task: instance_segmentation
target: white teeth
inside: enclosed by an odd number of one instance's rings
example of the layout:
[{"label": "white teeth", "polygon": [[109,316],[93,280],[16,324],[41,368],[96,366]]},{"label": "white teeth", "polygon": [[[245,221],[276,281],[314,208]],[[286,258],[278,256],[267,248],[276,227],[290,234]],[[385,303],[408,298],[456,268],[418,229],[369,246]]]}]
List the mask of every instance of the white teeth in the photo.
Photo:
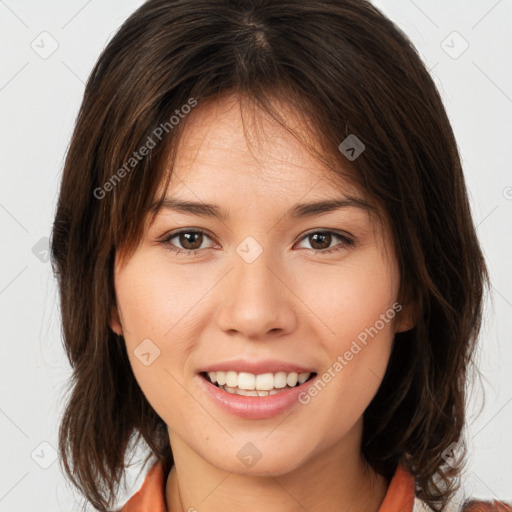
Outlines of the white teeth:
[{"label": "white teeth", "polygon": [[272,373],[264,373],[266,374],[261,374],[256,376],[255,385],[256,389],[261,390],[268,390],[266,391],[273,389],[274,385],[274,377]]},{"label": "white teeth", "polygon": [[287,376],[285,372],[279,372],[274,375],[274,388],[281,389],[279,388],[284,388],[286,385]]},{"label": "white teeth", "polygon": [[300,373],[298,376],[298,380],[299,384],[302,384],[309,378],[310,374],[311,373]]},{"label": "white teeth", "polygon": [[240,372],[238,375],[238,388],[242,390],[252,390],[256,389],[255,386],[256,377],[252,374],[244,372]]},{"label": "white teeth", "polygon": [[232,371],[228,371],[225,375],[226,386],[233,387],[233,388],[238,386],[238,376],[237,372]]},{"label": "white teeth", "polygon": [[287,385],[291,387],[293,387],[297,384],[298,380],[298,373],[294,372],[287,374]]},{"label": "white teeth", "polygon": [[258,395],[256,390],[246,390],[238,388],[235,392],[236,393],[240,395],[247,396],[258,396]]},{"label": "white teeth", "polygon": [[262,397],[276,394],[290,388],[286,388],[281,390],[273,389],[268,391],[262,390],[248,390],[240,389],[237,387],[233,388],[225,385],[219,387],[230,393],[245,396]]},{"label": "white teeth", "polygon": [[286,387],[294,387],[298,384],[303,384],[311,376],[311,372],[299,373],[295,372],[287,373],[283,372],[258,374],[257,375],[246,372],[225,371],[216,371],[214,372],[208,372],[208,376],[211,382],[217,384],[228,392],[243,391],[252,391],[265,392],[266,394],[253,394],[245,396],[265,396],[268,394],[275,394],[277,389],[282,389]]}]

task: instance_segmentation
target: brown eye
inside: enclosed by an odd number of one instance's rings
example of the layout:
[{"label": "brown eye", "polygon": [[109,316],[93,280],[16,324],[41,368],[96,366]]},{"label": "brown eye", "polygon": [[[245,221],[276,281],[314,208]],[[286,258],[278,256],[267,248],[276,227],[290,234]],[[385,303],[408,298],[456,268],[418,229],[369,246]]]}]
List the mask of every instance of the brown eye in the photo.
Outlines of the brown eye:
[{"label": "brown eye", "polygon": [[[307,240],[311,246],[311,250],[316,253],[323,254],[329,253],[345,249],[354,244],[354,240],[345,235],[331,231],[315,231],[305,235],[302,240]],[[337,239],[342,241],[341,242],[331,247],[332,242]]]},{"label": "brown eye", "polygon": [[206,233],[201,230],[197,230],[187,229],[188,230],[183,230],[169,234],[161,243],[169,250],[178,254],[182,253],[186,255],[193,255],[205,249],[208,249],[212,247],[201,247],[206,239],[211,239]]},{"label": "brown eye", "polygon": [[308,236],[311,242],[313,249],[318,250],[323,250],[329,247],[331,243],[332,238],[330,233],[315,233]]},{"label": "brown eye", "polygon": [[180,243],[184,249],[189,250],[195,250],[201,247],[203,237],[202,233],[196,232],[182,232],[177,235]]}]

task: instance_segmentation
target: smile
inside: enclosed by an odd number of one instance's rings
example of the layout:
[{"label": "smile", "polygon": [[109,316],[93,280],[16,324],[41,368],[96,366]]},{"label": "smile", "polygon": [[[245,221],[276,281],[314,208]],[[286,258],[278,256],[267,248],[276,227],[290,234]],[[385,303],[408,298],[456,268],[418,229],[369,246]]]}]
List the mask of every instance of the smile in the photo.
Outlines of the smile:
[{"label": "smile", "polygon": [[308,380],[316,375],[314,372],[296,373],[298,372],[283,372],[256,374],[246,372],[224,371],[215,371],[211,372],[203,372],[201,375],[218,388],[230,393],[244,396],[261,397],[277,394],[307,382]]},{"label": "smile", "polygon": [[198,373],[199,383],[206,397],[227,413],[241,418],[255,420],[273,418],[300,404],[298,398],[300,394],[305,392],[317,375],[317,372],[306,372],[302,373],[294,372],[287,373],[283,372],[254,374],[246,372],[224,371],[218,371],[202,372]]}]

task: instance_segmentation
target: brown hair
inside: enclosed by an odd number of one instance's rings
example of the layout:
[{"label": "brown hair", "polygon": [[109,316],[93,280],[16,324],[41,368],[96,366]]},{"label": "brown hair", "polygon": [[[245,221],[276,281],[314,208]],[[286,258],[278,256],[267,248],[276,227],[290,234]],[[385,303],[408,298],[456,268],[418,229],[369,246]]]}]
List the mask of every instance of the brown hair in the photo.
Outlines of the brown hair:
[{"label": "brown hair", "polygon": [[[152,201],[166,177],[166,170],[187,120],[184,105],[205,102],[233,92],[252,102],[281,122],[271,100],[281,98],[300,112],[323,151],[316,155],[337,175],[349,176],[387,215],[401,273],[401,301],[414,304],[418,313],[415,328],[395,336],[391,358],[380,389],[364,414],[363,454],[375,470],[390,479],[400,460],[407,463],[417,482],[417,495],[440,511],[457,485],[460,463],[446,464],[444,451],[462,438],[467,377],[481,323],[482,296],[488,276],[471,217],[458,150],[452,129],[435,84],[407,36],[366,0],[149,0],[130,16],[104,50],[90,75],[66,159],[51,240],[52,262],[59,284],[65,350],[73,370],[69,399],[60,425],[59,448],[65,473],[91,504],[101,511],[113,503],[125,468],[125,456],[142,437],[153,455],[164,462],[167,472],[173,462],[166,425],[150,406],[133,376],[123,339],[109,330],[109,315],[114,304],[113,263],[117,251],[133,252],[141,238]],[[365,150],[356,160],[350,160],[337,147],[351,133],[363,142]],[[138,151],[152,139],[152,148],[142,157]],[[178,124],[168,121],[174,112],[180,118]]]}]

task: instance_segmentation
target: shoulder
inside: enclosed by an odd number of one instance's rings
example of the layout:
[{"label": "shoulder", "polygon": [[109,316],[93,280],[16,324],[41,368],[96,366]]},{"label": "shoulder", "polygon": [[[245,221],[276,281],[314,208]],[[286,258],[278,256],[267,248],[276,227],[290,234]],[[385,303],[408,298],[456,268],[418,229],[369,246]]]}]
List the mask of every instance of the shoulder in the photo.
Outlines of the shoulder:
[{"label": "shoulder", "polygon": [[464,505],[462,509],[463,512],[502,512],[512,512],[512,504],[508,504],[504,502],[493,500],[495,501],[488,501],[468,500]]},{"label": "shoulder", "polygon": [[[458,500],[454,498],[447,506],[443,512],[512,512],[512,504],[508,504],[500,501],[484,501],[473,499],[466,500],[462,503]],[[414,501],[413,512],[433,512],[433,509],[428,506],[425,502],[416,497]]]}]

